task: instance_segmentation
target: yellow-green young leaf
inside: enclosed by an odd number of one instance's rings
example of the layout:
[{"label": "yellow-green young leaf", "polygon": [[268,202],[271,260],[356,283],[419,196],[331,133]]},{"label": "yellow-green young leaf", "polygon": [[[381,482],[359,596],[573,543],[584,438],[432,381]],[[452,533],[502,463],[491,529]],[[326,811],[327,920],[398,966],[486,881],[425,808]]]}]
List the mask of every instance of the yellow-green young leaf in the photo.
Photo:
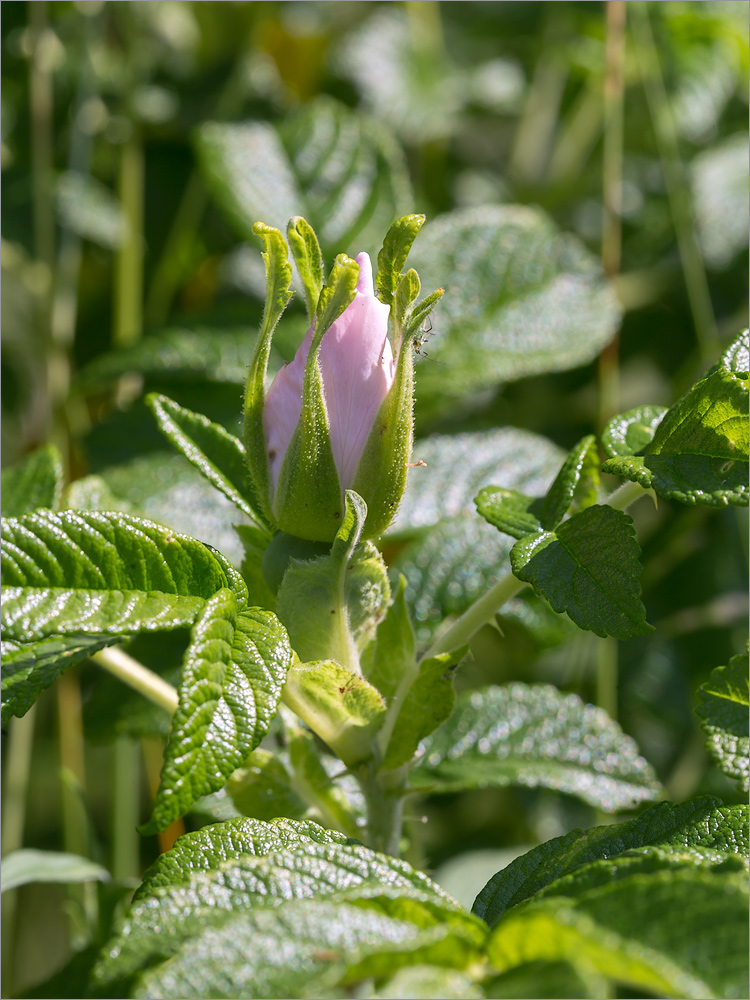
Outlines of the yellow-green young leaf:
[{"label": "yellow-green young leaf", "polygon": [[639,755],[635,744],[603,710],[583,703],[575,694],[563,694],[549,685],[528,686],[518,683],[512,685],[465,692],[459,697],[450,720],[423,742],[423,753],[411,776],[412,785],[439,793],[465,788],[514,785],[549,788],[570,793],[609,813],[656,799],[661,791],[651,766]]},{"label": "yellow-green young leaf", "polygon": [[513,572],[520,580],[531,584],[538,595],[547,599],[556,612],[565,612],[581,628],[590,630],[603,637],[609,635],[621,640],[653,631],[645,619],[646,612],[641,600],[640,573],[640,552],[629,515],[605,505],[595,505],[584,509],[559,525],[556,530],[526,536],[516,543],[510,555]]},{"label": "yellow-green young leaf", "polygon": [[299,796],[292,786],[292,776],[278,755],[262,749],[256,749],[247,757],[242,766],[232,773],[225,786],[237,811],[243,815],[261,820],[271,820],[279,815],[299,820],[309,810],[307,805]]},{"label": "yellow-green young leaf", "polygon": [[197,799],[222,787],[229,776],[262,740],[275,713],[292,658],[292,651],[285,631],[273,614],[258,608],[241,608],[231,590],[223,589],[210,598],[192,631],[179,686],[179,704],[174,716],[152,818],[143,831],[152,833],[163,829],[188,810]]},{"label": "yellow-green young leaf", "polygon": [[248,597],[244,581],[223,556],[200,542],[149,521],[126,514],[83,511],[37,512],[2,520],[2,639],[14,643],[9,660],[14,665],[3,675],[3,718],[25,712],[43,689],[65,668],[101,646],[138,632],[168,630],[192,624],[216,590],[229,587],[242,602]]},{"label": "yellow-green young leaf", "polygon": [[571,887],[571,896],[532,900],[513,908],[496,924],[487,945],[488,961],[499,970],[508,970],[532,961],[574,961],[588,964],[614,980],[658,995],[686,997],[703,1000],[707,997],[743,998],[747,992],[747,873],[733,862],[698,866],[688,858],[681,864],[670,864],[663,870],[645,871],[639,864],[589,887]]},{"label": "yellow-green young leaf", "polygon": [[666,407],[654,406],[643,406],[624,412],[611,419],[602,432],[601,443],[604,450],[610,458],[633,456],[645,449],[653,439],[656,430],[667,411]]},{"label": "yellow-green young leaf", "polygon": [[18,464],[2,471],[0,497],[2,517],[19,516],[27,512],[40,508],[57,508],[60,502],[63,480],[62,459],[58,450],[54,445],[48,444],[34,452]]},{"label": "yellow-green young leaf", "polygon": [[719,506],[748,504],[748,374],[747,369],[748,335],[746,330],[726,352],[718,366],[711,370],[680,400],[670,409],[659,423],[653,437],[640,456],[614,457],[604,464],[603,470],[637,482],[646,488],[653,488],[659,495],[685,503]]},{"label": "yellow-green young leaf", "polygon": [[289,672],[283,694],[284,701],[350,768],[371,756],[373,739],[382,724],[385,714],[385,704],[380,694],[371,684],[335,661],[325,661],[294,665]]},{"label": "yellow-green young leaf", "polygon": [[728,666],[718,667],[712,671],[709,681],[699,688],[697,712],[702,721],[701,725],[708,735],[705,747],[723,772],[731,778],[735,779],[744,792],[748,791],[749,775],[750,771],[748,725],[748,653],[731,657]]},{"label": "yellow-green young leaf", "polygon": [[475,900],[473,911],[493,927],[505,911],[531,897],[555,881],[599,859],[616,858],[625,852],[654,846],[679,855],[689,854],[714,859],[738,855],[748,857],[748,805],[725,806],[716,798],[702,796],[679,805],[663,802],[652,806],[635,819],[615,825],[596,827],[588,831],[576,830],[542,844],[516,859],[490,879]]},{"label": "yellow-green young leaf", "polygon": [[242,443],[222,427],[202,415],[183,408],[165,395],[150,394],[145,401],[155,414],[159,428],[172,443],[204,477],[208,480],[270,537],[270,533],[260,520],[257,510],[258,503],[251,495],[245,449]]}]

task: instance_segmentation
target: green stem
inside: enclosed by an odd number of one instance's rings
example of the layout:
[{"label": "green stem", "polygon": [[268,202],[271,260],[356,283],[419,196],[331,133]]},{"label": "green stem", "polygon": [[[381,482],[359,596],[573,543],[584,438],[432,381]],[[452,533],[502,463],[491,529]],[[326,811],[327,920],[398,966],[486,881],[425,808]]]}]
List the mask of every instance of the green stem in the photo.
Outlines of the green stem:
[{"label": "green stem", "polygon": [[178,691],[159,676],[117,647],[110,647],[94,654],[92,658],[112,674],[173,715],[179,705]]},{"label": "green stem", "polygon": [[631,4],[633,14],[632,23],[641,78],[650,112],[660,157],[682,265],[690,308],[703,361],[708,364],[718,350],[718,336],[705,269],[696,237],[689,186],[680,155],[676,125],[662,76],[658,53],[653,37],[646,3]]},{"label": "green stem", "polygon": [[139,819],[140,785],[140,748],[137,742],[124,737],[117,737],[114,746],[112,804],[112,878],[117,879],[137,878],[140,873],[140,842],[137,830]]},{"label": "green stem", "polygon": [[423,656],[423,660],[445,652],[450,652],[467,643],[482,626],[491,620],[495,613],[508,601],[528,585],[511,574],[508,574],[496,583],[481,597],[476,601],[444,632],[436,640]]},{"label": "green stem", "polygon": [[408,767],[403,767],[386,775],[377,774],[377,763],[371,763],[358,778],[367,805],[367,845],[373,849],[397,857],[400,853],[400,842],[402,833],[404,797]]},{"label": "green stem", "polygon": [[607,498],[603,502],[614,509],[624,511],[637,500],[644,496],[650,496],[655,499],[655,495],[652,490],[644,488],[636,482],[626,481],[619,487]]},{"label": "green stem", "polygon": [[140,340],[142,329],[143,244],[143,196],[144,174],[142,138],[134,126],[133,134],[122,146],[119,182],[119,196],[126,224],[125,234],[117,256],[115,280],[115,295],[114,342],[116,347],[126,347]]},{"label": "green stem", "polygon": [[[26,813],[27,798],[32,758],[36,707],[35,704],[23,718],[12,718],[9,726],[8,739],[4,752],[2,848],[3,856],[22,847]],[[15,918],[17,903],[17,890],[2,893],[2,958],[4,995],[11,996],[16,992],[12,989],[14,961],[16,957],[15,938],[16,928]]]}]

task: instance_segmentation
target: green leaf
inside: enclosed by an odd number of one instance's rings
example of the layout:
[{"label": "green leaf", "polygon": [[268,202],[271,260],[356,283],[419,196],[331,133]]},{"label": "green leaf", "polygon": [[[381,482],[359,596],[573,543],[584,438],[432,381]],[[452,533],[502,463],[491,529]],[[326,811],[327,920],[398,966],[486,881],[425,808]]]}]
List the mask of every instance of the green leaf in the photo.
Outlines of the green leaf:
[{"label": "green leaf", "polygon": [[450,720],[424,741],[421,758],[410,779],[416,787],[428,787],[434,792],[447,792],[464,788],[514,785],[551,788],[571,794],[609,813],[658,798],[660,788],[652,769],[638,753],[636,745],[603,710],[585,704],[574,694],[565,695],[549,685],[530,686],[521,683],[466,692],[460,695]]},{"label": "green leaf", "polygon": [[296,263],[298,272],[304,288],[308,319],[312,322],[316,314],[321,291],[324,285],[324,263],[317,237],[313,229],[305,219],[298,215],[289,220],[287,227],[287,239]]},{"label": "green leaf", "polygon": [[292,651],[285,632],[273,614],[258,608],[242,609],[232,591],[223,588],[211,597],[194,627],[186,654],[179,689],[179,704],[174,716],[152,818],[143,833],[151,833],[164,829],[174,820],[184,814],[197,799],[222,787],[226,780],[263,738],[275,713],[292,659]]},{"label": "green leaf", "polygon": [[654,406],[641,406],[625,412],[611,419],[602,432],[601,443],[604,450],[610,458],[633,456],[645,449],[653,439],[656,429],[667,411],[666,407]]},{"label": "green leaf", "polygon": [[[113,381],[125,374],[135,372],[160,381],[191,382],[198,380],[244,386],[247,375],[248,361],[257,338],[256,328],[248,327],[232,330],[197,327],[193,329],[172,328],[145,336],[137,344],[100,355],[83,368],[76,379],[80,387],[86,388]],[[280,364],[279,356],[274,354],[274,368]]]},{"label": "green leaf", "polygon": [[406,578],[401,575],[391,603],[384,619],[378,626],[373,642],[365,648],[362,660],[363,671],[368,679],[388,702],[395,694],[404,675],[413,668],[416,661],[416,642],[405,599]]},{"label": "green leaf", "polygon": [[298,819],[306,814],[308,806],[292,787],[292,777],[280,757],[266,750],[257,749],[250,754],[241,767],[233,772],[226,784],[227,793],[231,796],[234,806],[242,815],[263,820],[271,820],[279,815]]},{"label": "green leaf", "polygon": [[[642,455],[611,458],[602,469],[637,482],[645,488],[652,488],[661,496],[688,504],[701,504],[709,506],[748,505],[748,374],[742,368],[746,361],[748,335],[745,331],[725,353],[720,365],[713,369],[667,412],[659,424],[652,440],[645,448]],[[735,371],[726,364],[738,366]]]},{"label": "green leaf", "polygon": [[[694,157],[691,163],[691,182],[697,234],[703,256],[710,268],[724,269],[731,263],[733,256],[748,246],[748,233],[745,221],[750,213],[747,179],[747,163],[748,133],[740,132],[718,141],[712,141],[709,147]],[[706,49],[718,53],[719,49],[711,47]]]},{"label": "green leaf", "polygon": [[276,819],[272,822],[264,822],[257,819],[239,818],[208,826],[180,837],[171,850],[159,856],[144,875],[142,884],[135,893],[134,903],[159,894],[159,889],[172,887],[189,881],[195,874],[218,869],[222,863],[244,856],[263,856],[299,847],[303,849],[310,844],[343,844],[349,842],[345,836],[335,831],[327,830],[311,820]]},{"label": "green leaf", "polygon": [[703,853],[709,858],[733,855],[748,855],[748,809],[747,805],[725,806],[717,799],[705,795],[679,805],[663,802],[652,806],[635,819],[620,824],[597,827],[587,831],[576,830],[542,844],[515,860],[491,878],[474,902],[473,911],[493,927],[506,910],[529,898],[554,881],[598,859],[615,858],[627,851],[650,846],[659,847],[679,853]]},{"label": "green leaf", "polygon": [[543,530],[540,518],[542,511],[542,499],[529,497],[515,490],[500,487],[490,486],[480,491],[475,499],[478,512],[486,521],[505,533],[519,540],[531,534],[540,534]]},{"label": "green leaf", "polygon": [[355,672],[359,671],[359,652],[370,640],[379,621],[384,617],[390,598],[390,587],[384,561],[373,543],[360,541],[368,510],[360,497],[351,491],[346,492],[346,513],[329,555],[305,560],[293,559],[283,578],[277,597],[277,613],[288,629],[292,646],[303,661],[335,659],[343,666]]},{"label": "green leaf", "polygon": [[658,995],[696,998],[715,997],[743,997],[747,991],[747,877],[733,865],[720,864],[712,869],[685,861],[682,865],[645,873],[636,867],[632,873],[579,892],[576,896],[534,900],[512,909],[496,925],[487,944],[487,958],[499,970],[509,970],[534,960],[582,962],[617,981]]},{"label": "green leaf", "polygon": [[373,1000],[429,1000],[438,996],[444,1000],[479,1000],[485,996],[478,986],[468,976],[454,970],[433,966],[417,964],[400,969],[387,983],[374,993],[368,995]]},{"label": "green leaf", "polygon": [[111,250],[119,248],[129,232],[128,222],[118,199],[112,191],[90,174],[68,169],[57,179],[57,214],[61,226],[102,247]]},{"label": "green leaf", "polygon": [[585,469],[590,468],[593,459],[598,467],[598,460],[596,454],[596,439],[592,434],[580,440],[569,453],[552,485],[543,499],[540,511],[541,528],[552,531],[558,525],[571,506]]},{"label": "green leaf", "polygon": [[451,370],[449,380],[439,366],[422,366],[419,379],[420,399],[424,394],[433,399],[462,395],[534,374],[564,370],[589,362],[613,336],[621,318],[614,293],[602,274],[600,264],[575,237],[559,233],[550,219],[542,211],[524,206],[502,205],[455,211],[427,224],[412,252],[412,261],[425,287],[446,286],[446,294],[436,312],[435,324],[440,333],[439,360]]},{"label": "green leaf", "polygon": [[404,156],[387,129],[379,122],[326,97],[320,97],[285,118],[279,129],[260,121],[237,124],[206,123],[199,131],[197,143],[198,155],[211,190],[240,235],[248,239],[254,222],[261,217],[282,231],[291,217],[302,215],[316,231],[326,259],[345,249],[353,256],[364,249],[374,255],[390,222],[409,211],[412,199]]},{"label": "green leaf", "polygon": [[156,416],[158,425],[164,434],[198,471],[257,525],[264,527],[255,508],[249,500],[249,488],[245,449],[241,442],[222,427],[205,417],[184,408],[166,396],[151,394],[146,401]]},{"label": "green leaf", "polygon": [[594,1000],[609,995],[609,988],[605,977],[583,964],[576,966],[575,957],[571,955],[569,962],[541,961],[524,963],[511,969],[485,986],[485,995],[500,1000],[521,1000],[532,997],[542,1000],[552,1000],[590,998]]},{"label": "green leaf", "polygon": [[720,366],[738,376],[750,374],[750,330],[746,329],[732,342],[720,359]]},{"label": "green leaf", "polygon": [[3,679],[4,714],[25,711],[44,687],[51,683],[61,670],[120,637],[143,631],[157,631],[192,624],[214,592],[230,586],[243,601],[248,594],[240,575],[218,554],[199,542],[148,521],[125,514],[65,511],[60,513],[41,511],[3,520],[2,565],[3,600],[2,611],[3,638],[18,643]]},{"label": "green leaf", "polygon": [[421,740],[429,735],[450,717],[455,701],[453,678],[456,668],[468,651],[468,645],[451,652],[424,659],[419,664],[418,673],[407,694],[399,711],[382,765],[383,770],[395,769],[410,761],[414,755]]},{"label": "green leaf", "polygon": [[698,700],[697,713],[702,720],[701,725],[708,735],[706,747],[710,755],[728,777],[735,779],[744,792],[748,792],[750,772],[748,726],[748,653],[731,657],[728,665],[714,668],[708,681],[698,689]]},{"label": "green leaf", "polygon": [[75,635],[64,637],[54,636],[28,643],[3,640],[0,644],[2,648],[2,725],[6,724],[12,716],[23,716],[35,702],[41,692],[51,685],[61,672],[84,660],[103,647],[118,642],[120,637],[95,637]]},{"label": "green leaf", "polygon": [[[405,263],[415,239],[425,221],[425,215],[411,214],[396,220],[389,229],[384,239],[382,247],[378,254],[378,271],[376,281],[377,295],[383,303],[392,306],[395,292]],[[417,284],[417,291],[410,301],[418,295],[419,287]]]},{"label": "green leaf", "polygon": [[84,857],[68,853],[30,849],[19,849],[3,856],[2,892],[33,882],[70,884],[93,880],[106,881],[110,878],[109,872],[103,867]]},{"label": "green leaf", "polygon": [[19,516],[39,508],[57,508],[60,502],[63,480],[62,459],[58,450],[54,445],[49,444],[34,452],[17,465],[3,470],[1,475],[2,517]]},{"label": "green leaf", "polygon": [[451,925],[436,921],[426,927],[372,908],[321,899],[291,901],[275,909],[243,913],[187,942],[176,957],[140,977],[134,995],[140,997],[192,997],[240,996],[267,1000],[305,995],[313,981],[317,990],[328,996],[338,980],[353,984],[374,976],[381,977],[396,968],[422,961],[466,966],[479,952],[467,934]]},{"label": "green leaf", "polygon": [[289,673],[283,694],[284,701],[334,752],[349,768],[371,756],[373,739],[382,724],[385,714],[385,705],[379,692],[359,675],[331,660],[307,663],[293,666]]},{"label": "green leaf", "polygon": [[[345,894],[350,902],[361,898],[366,906],[377,906],[377,896],[387,893],[421,902],[420,917],[429,916],[430,907],[466,923],[468,916],[441,888],[405,862],[371,851],[358,844],[342,842],[341,836],[323,831],[309,836],[315,825],[278,821],[270,825],[250,820],[235,820],[202,830],[193,836],[186,852],[183,839],[179,858],[168,863],[158,862],[158,885],[147,872],[148,890],[140,890],[115,939],[104,948],[96,979],[99,985],[120,980],[145,967],[172,956],[189,938],[203,938],[209,925],[218,926],[239,916],[250,918],[265,907],[278,908],[290,900]],[[275,850],[270,844],[279,822],[283,824],[290,843]],[[257,946],[252,950],[268,962],[271,953]],[[251,851],[241,845],[249,839]],[[220,831],[231,823],[229,832]],[[264,839],[263,827],[270,828]]]},{"label": "green leaf", "polygon": [[640,598],[640,552],[629,515],[605,505],[595,505],[585,509],[560,524],[556,530],[528,536],[517,542],[510,555],[514,574],[523,581],[531,584],[537,594],[547,599],[555,611],[564,612],[581,628],[590,630],[601,636],[611,635],[621,640],[653,631],[645,620],[645,609]]}]

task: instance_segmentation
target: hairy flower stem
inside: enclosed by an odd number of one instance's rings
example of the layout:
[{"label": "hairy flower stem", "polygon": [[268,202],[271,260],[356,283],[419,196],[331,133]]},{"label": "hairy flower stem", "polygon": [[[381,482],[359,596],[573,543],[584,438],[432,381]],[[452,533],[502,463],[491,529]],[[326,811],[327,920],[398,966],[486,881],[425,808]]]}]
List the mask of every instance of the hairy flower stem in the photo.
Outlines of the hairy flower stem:
[{"label": "hairy flower stem", "polygon": [[106,670],[173,715],[177,708],[179,700],[177,690],[156,674],[118,648],[113,647],[96,652],[92,658]]},{"label": "hairy flower stem", "polygon": [[400,844],[403,822],[403,809],[408,767],[404,766],[395,771],[383,773],[377,773],[378,763],[372,762],[357,776],[366,802],[367,812],[367,845],[373,849],[398,858],[400,852]]}]

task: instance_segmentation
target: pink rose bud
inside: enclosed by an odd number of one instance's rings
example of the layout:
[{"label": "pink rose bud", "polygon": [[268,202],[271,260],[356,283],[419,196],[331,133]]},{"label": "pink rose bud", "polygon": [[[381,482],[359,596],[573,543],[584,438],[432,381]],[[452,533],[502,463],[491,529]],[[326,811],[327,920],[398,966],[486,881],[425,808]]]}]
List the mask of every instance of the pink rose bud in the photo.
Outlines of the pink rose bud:
[{"label": "pink rose bud", "polygon": [[[364,252],[355,257],[360,270],[355,298],[324,335],[320,345],[319,359],[332,450],[342,493],[353,485],[363,451],[372,431],[376,417],[394,382],[396,367],[388,334],[389,306],[380,302],[374,294],[372,268],[368,254]],[[300,419],[305,368],[315,328],[313,323],[291,362],[278,372],[266,396],[263,413],[263,422],[270,468],[271,488],[274,493],[289,444]]]}]

